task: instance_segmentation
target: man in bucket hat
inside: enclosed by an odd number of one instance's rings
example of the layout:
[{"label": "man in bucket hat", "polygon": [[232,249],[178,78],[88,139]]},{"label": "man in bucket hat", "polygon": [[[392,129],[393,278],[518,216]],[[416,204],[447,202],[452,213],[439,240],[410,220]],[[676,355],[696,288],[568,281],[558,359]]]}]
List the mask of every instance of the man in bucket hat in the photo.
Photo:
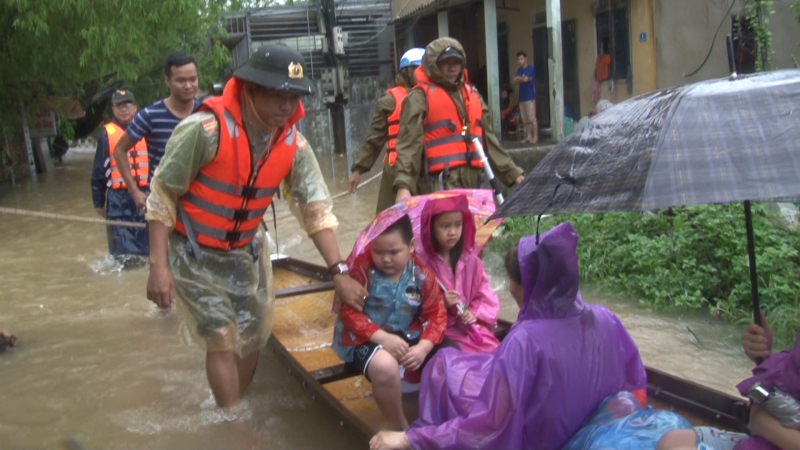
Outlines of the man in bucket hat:
[{"label": "man in bucket hat", "polygon": [[221,96],[207,99],[196,113],[184,120],[175,130],[167,145],[167,151],[153,178],[152,191],[147,201],[147,219],[150,224],[150,272],[147,289],[148,298],[162,308],[169,308],[177,297],[182,310],[190,312],[206,350],[206,372],[217,404],[226,409],[234,407],[253,378],[259,350],[269,335],[273,298],[271,266],[263,229],[258,227],[280,184],[284,182],[283,194],[330,268],[338,297],[360,309],[366,296],[364,288],[349,277],[333,233],[338,223],[332,212],[332,201],[311,147],[295,126],[305,113],[299,97],[315,93],[313,84],[306,74],[306,65],[300,53],[280,45],[265,45],[256,51],[246,65],[235,72]]}]

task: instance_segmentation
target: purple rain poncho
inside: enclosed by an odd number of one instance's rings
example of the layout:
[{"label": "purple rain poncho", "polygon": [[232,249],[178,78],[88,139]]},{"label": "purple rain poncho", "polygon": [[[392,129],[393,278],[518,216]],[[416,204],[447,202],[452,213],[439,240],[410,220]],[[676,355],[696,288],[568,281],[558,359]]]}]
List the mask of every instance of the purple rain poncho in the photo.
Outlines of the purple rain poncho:
[{"label": "purple rain poncho", "polygon": [[646,388],[646,373],[636,345],[615,315],[601,306],[583,303],[579,289],[579,270],[576,252],[578,235],[569,223],[564,223],[543,234],[538,247],[533,236],[523,238],[518,248],[524,290],[524,302],[517,321],[501,345],[491,354],[467,355],[451,349],[441,350],[424,369],[420,397],[420,417],[406,433],[414,449],[453,449],[476,448],[509,449],[549,449],[563,447],[605,397],[621,391],[640,391]]},{"label": "purple rain poncho", "polygon": [[[772,355],[755,368],[753,370],[753,376],[739,383],[737,387],[742,396],[747,397],[751,386],[758,382],[765,386],[778,389],[800,401],[800,332],[799,332],[793,349]],[[760,436],[754,436],[736,446],[734,450],[758,450],[777,449],[779,448]]]}]

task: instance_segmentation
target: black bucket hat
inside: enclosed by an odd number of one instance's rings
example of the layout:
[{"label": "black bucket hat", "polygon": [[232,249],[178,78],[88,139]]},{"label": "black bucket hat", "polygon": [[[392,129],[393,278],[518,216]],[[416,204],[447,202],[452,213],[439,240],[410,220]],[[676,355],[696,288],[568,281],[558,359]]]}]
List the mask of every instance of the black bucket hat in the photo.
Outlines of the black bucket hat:
[{"label": "black bucket hat", "polygon": [[267,88],[289,92],[299,95],[312,95],[315,91],[314,85],[306,74],[306,65],[304,59],[298,52],[282,45],[264,45],[253,53],[246,65],[235,71],[233,75],[237,79],[253,83]]}]

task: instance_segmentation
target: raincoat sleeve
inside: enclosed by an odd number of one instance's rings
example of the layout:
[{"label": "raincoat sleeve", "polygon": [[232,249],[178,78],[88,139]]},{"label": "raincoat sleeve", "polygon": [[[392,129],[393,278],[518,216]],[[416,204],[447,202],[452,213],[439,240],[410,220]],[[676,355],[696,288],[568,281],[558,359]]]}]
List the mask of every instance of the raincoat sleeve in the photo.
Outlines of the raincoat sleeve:
[{"label": "raincoat sleeve", "polygon": [[338,220],[332,211],[333,207],[332,199],[311,146],[302,134],[298,133],[296,154],[289,175],[284,181],[283,192],[289,207],[308,236],[312,236],[320,231],[327,229],[335,230],[338,225]]},{"label": "raincoat sleeve", "polygon": [[521,448],[522,436],[528,418],[537,416],[541,410],[558,405],[548,405],[528,399],[541,375],[541,380],[547,380],[547,367],[541,368],[546,373],[539,373],[538,347],[519,334],[510,334],[503,344],[503,351],[499,353],[492,363],[489,373],[477,398],[468,415],[462,415],[440,424],[410,428],[406,433],[414,449],[517,448]]},{"label": "raincoat sleeve", "polygon": [[507,186],[513,186],[516,178],[523,174],[523,170],[517,166],[505,148],[501,144],[494,132],[492,126],[492,116],[485,102],[481,98],[483,130],[487,156],[496,176],[501,182]]},{"label": "raincoat sleeve", "polygon": [[445,308],[440,288],[437,283],[433,271],[424,266],[420,265],[420,269],[425,277],[423,284],[422,294],[424,300],[421,306],[419,315],[420,320],[423,324],[423,329],[421,335],[421,339],[425,339],[435,344],[441,344],[447,324],[447,312]]},{"label": "raincoat sleeve", "polygon": [[491,288],[489,279],[485,271],[483,263],[477,256],[471,257],[471,263],[475,265],[474,277],[475,289],[473,289],[473,296],[468,301],[467,309],[475,316],[477,320],[487,325],[492,325],[496,324],[500,306],[498,296]]},{"label": "raincoat sleeve", "polygon": [[369,319],[365,314],[354,309],[346,304],[341,304],[340,317],[345,329],[353,334],[356,338],[357,345],[361,345],[369,340],[375,332],[377,332],[380,328]]},{"label": "raincoat sleeve", "polygon": [[91,178],[91,187],[93,204],[95,208],[100,208],[105,207],[108,178],[106,175],[106,161],[110,155],[108,145],[107,131],[103,130],[98,135],[97,140],[96,155],[95,153]]},{"label": "raincoat sleeve", "polygon": [[[380,328],[369,319],[363,312],[359,312],[346,304],[342,303],[339,315],[345,329],[352,333],[356,336],[356,344],[360,345],[368,341]],[[367,273],[368,273],[370,253],[368,249],[363,254],[358,257],[351,268],[350,274],[353,279],[364,286],[368,287]]]},{"label": "raincoat sleeve", "polygon": [[357,171],[361,174],[369,171],[373,166],[377,160],[387,141],[388,133],[388,119],[393,113],[396,107],[396,103],[393,96],[388,92],[381,96],[376,105],[369,131],[364,142],[355,155],[355,160],[351,169],[352,173]]},{"label": "raincoat sleeve", "polygon": [[201,168],[212,161],[216,155],[218,144],[218,126],[205,128],[202,121],[215,119],[211,112],[203,112],[193,114],[181,122],[175,129],[166,146],[165,154],[154,174],[151,184],[151,191],[147,201],[146,221],[159,221],[171,228],[175,225],[178,199],[185,193]]},{"label": "raincoat sleeve", "polygon": [[406,188],[410,190],[412,194],[417,194],[417,180],[420,174],[423,154],[423,122],[427,108],[425,92],[419,89],[412,89],[403,102],[400,117],[399,131],[396,143],[397,156],[394,189]]}]

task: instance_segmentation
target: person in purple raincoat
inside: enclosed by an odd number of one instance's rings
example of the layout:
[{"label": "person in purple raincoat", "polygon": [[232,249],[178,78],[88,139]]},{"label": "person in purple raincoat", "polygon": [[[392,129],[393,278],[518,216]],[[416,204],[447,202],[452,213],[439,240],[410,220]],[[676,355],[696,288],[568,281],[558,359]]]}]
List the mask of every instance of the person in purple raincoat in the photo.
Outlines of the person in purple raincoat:
[{"label": "person in purple raincoat", "polygon": [[[728,450],[791,450],[800,449],[800,430],[785,427],[761,405],[752,405],[749,423],[751,436],[708,427],[697,427],[693,429],[672,431],[663,436],[657,445],[657,450],[699,449]],[[763,327],[756,324],[750,324],[743,333],[742,340],[744,351],[758,366],[753,369],[753,376],[739,383],[737,387],[742,396],[747,397],[752,386],[757,382],[765,387],[778,389],[796,400],[800,400],[800,331],[793,349],[776,354],[772,354],[772,332],[762,311],[761,320]]]},{"label": "person in purple raincoat", "polygon": [[[500,344],[493,332],[497,319],[500,305],[498,297],[492,289],[475,245],[476,232],[474,219],[466,196],[455,196],[429,201],[425,206],[421,216],[420,241],[417,245],[418,254],[423,263],[432,270],[444,289],[444,299],[447,310],[447,328],[444,335],[457,344],[464,353],[489,353]],[[469,335],[472,325],[481,336],[479,342]],[[459,314],[458,303],[463,303],[467,311]]]},{"label": "person in purple raincoat", "polygon": [[524,448],[553,449],[563,447],[606,396],[622,391],[631,391],[640,401],[645,402],[646,374],[637,347],[617,317],[602,306],[583,303],[579,288],[579,271],[576,251],[578,235],[570,223],[564,223],[543,234],[538,245],[535,236],[526,237],[506,255],[506,268],[510,281],[509,290],[521,308],[518,319],[500,346],[491,354],[468,355],[449,349],[442,350],[424,370],[420,398],[420,417],[407,432],[381,432],[370,441],[370,449],[462,449],[469,448],[520,449]]}]

